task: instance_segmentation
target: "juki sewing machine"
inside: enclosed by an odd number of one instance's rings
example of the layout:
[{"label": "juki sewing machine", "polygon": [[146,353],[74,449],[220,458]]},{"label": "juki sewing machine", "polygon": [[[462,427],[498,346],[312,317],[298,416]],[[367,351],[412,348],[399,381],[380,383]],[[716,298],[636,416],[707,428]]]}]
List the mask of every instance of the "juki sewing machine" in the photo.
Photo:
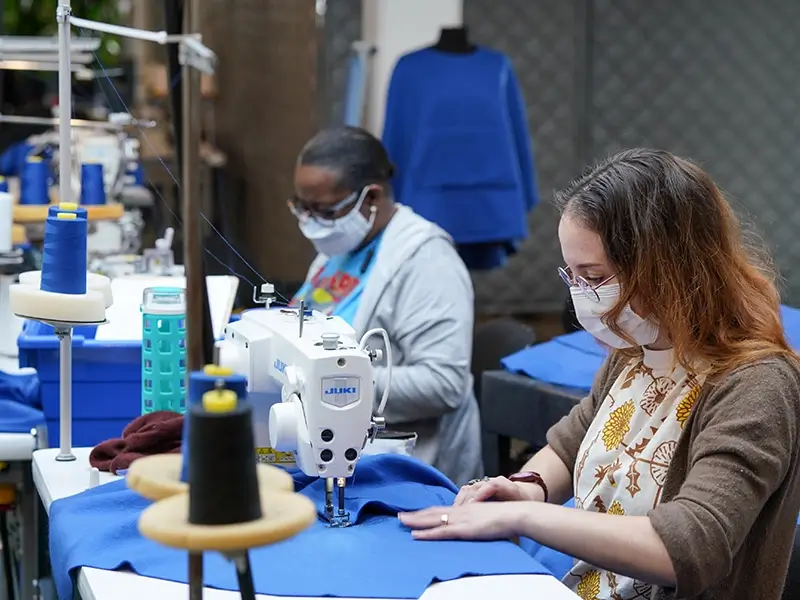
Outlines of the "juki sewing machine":
[{"label": "juki sewing machine", "polygon": [[[326,512],[331,526],[341,527],[350,525],[349,515],[345,509],[345,485],[364,449],[386,425],[381,415],[388,397],[389,385],[384,389],[380,405],[375,409],[373,363],[382,360],[385,351],[387,368],[391,370],[391,349],[386,331],[379,329],[370,330],[358,341],[353,329],[341,318],[299,308],[270,307],[275,289],[266,283],[259,294],[254,291],[254,300],[266,304],[266,310],[257,309],[245,312],[240,321],[229,324],[225,331],[225,340],[220,346],[220,364],[246,376],[248,381],[248,397],[253,405],[256,445],[294,454],[298,468],[309,476],[326,478]],[[383,349],[369,349],[366,340],[377,335],[383,336]],[[333,505],[334,487],[338,493],[338,508]]]}]

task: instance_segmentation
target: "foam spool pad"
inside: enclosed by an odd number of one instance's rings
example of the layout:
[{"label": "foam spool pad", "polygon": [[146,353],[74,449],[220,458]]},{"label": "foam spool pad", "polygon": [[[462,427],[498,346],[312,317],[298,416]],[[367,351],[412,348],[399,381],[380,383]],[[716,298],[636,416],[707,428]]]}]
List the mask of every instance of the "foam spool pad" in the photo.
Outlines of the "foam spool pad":
[{"label": "foam spool pad", "polygon": [[[106,276],[94,273],[87,273],[87,291],[94,291],[99,292],[103,295],[106,309],[113,305],[113,299],[111,287],[111,280]],[[19,282],[20,284],[33,286],[39,288],[41,283],[41,271],[29,271],[19,275]]]},{"label": "foam spool pad", "polygon": [[[139,458],[131,464],[126,476],[127,486],[140,495],[150,500],[157,501],[173,496],[187,493],[189,489],[188,483],[181,481],[180,475],[182,467],[183,457],[177,454],[164,454]],[[293,478],[285,471],[277,467],[259,463],[256,468],[256,474],[260,493],[292,492],[294,488]]]},{"label": "foam spool pad", "polygon": [[62,294],[43,291],[36,286],[20,284],[13,284],[9,290],[9,296],[11,309],[14,314],[20,317],[52,323],[77,324],[98,324],[105,321],[106,300],[101,292],[89,290],[84,295]]}]

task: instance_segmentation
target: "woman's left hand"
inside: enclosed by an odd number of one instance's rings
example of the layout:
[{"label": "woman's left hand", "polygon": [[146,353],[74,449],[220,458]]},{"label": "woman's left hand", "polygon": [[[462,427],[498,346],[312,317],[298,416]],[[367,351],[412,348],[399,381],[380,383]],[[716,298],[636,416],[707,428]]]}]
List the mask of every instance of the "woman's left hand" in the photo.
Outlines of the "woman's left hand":
[{"label": "woman's left hand", "polygon": [[402,513],[398,515],[401,522],[412,530],[413,538],[421,540],[490,540],[511,539],[517,535],[525,510],[530,510],[533,503],[523,502],[481,503],[476,502],[460,506],[436,507],[410,513]]}]

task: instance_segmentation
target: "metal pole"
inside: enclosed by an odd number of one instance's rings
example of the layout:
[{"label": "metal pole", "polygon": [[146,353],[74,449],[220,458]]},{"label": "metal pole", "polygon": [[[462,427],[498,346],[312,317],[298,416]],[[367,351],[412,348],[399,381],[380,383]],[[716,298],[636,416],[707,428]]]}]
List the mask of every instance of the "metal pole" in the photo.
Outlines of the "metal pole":
[{"label": "metal pole", "polygon": [[72,202],[71,176],[72,166],[71,127],[72,106],[71,87],[71,26],[69,20],[71,13],[70,0],[59,0],[56,14],[58,25],[59,57],[59,77],[58,81],[59,107],[59,196],[60,202]]},{"label": "metal pole", "polygon": [[[199,153],[201,120],[200,115],[200,72],[189,65],[184,65],[182,74],[183,90],[183,123],[182,134],[183,138],[182,201],[184,260],[186,280],[187,308],[186,349],[187,373],[203,368],[203,296],[205,292],[202,257],[202,236],[200,216],[200,184]],[[189,0],[184,6],[184,29],[188,32],[196,32],[200,30],[199,0]]]},{"label": "metal pole", "polygon": [[60,437],[60,451],[56,458],[57,461],[73,461],[77,459],[72,452],[72,442],[71,438],[72,430],[72,341],[71,328],[56,328],[56,335],[59,340],[59,357],[60,367],[59,371],[60,399],[59,421],[60,427],[59,433]]},{"label": "metal pole", "polygon": [[[59,0],[56,15],[58,26],[59,58],[59,77],[58,81],[59,95],[59,202],[72,202],[71,178],[72,164],[71,131],[72,102],[71,91],[71,28],[69,20],[71,13],[70,0]],[[59,461],[74,461],[76,458],[72,452],[72,397],[72,351],[71,328],[56,330],[59,341],[60,377],[60,408],[59,412],[60,434],[60,452],[55,459]]]},{"label": "metal pole", "polygon": [[[186,282],[186,340],[187,380],[186,387],[188,391],[188,377],[190,373],[203,367],[203,330],[204,326],[203,299],[205,292],[205,283],[203,275],[200,210],[199,204],[200,194],[199,147],[200,141],[200,72],[188,65],[184,65],[182,71],[182,180],[183,254]],[[201,600],[203,596],[203,554],[191,552],[189,556],[189,600]],[[184,5],[184,31],[190,33],[200,31],[199,0],[187,0]]]}]

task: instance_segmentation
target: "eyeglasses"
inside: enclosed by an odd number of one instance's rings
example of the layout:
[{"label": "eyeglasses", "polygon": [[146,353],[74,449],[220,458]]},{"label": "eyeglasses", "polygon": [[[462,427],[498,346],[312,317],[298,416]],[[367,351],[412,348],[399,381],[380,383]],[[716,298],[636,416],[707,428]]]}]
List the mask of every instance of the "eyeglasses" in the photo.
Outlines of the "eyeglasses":
[{"label": "eyeglasses", "polygon": [[295,196],[289,199],[287,203],[290,211],[302,222],[312,219],[319,223],[320,225],[331,226],[333,220],[343,215],[341,213],[356,204],[363,195],[364,189],[350,193],[342,200],[331,206],[323,208],[311,208],[305,203]]},{"label": "eyeglasses", "polygon": [[600,282],[594,285],[590,283],[582,276],[574,277],[568,267],[558,267],[558,273],[561,278],[568,287],[572,287],[577,286],[585,296],[595,302],[599,302],[600,298],[597,289],[612,280],[617,275],[612,275]]}]

